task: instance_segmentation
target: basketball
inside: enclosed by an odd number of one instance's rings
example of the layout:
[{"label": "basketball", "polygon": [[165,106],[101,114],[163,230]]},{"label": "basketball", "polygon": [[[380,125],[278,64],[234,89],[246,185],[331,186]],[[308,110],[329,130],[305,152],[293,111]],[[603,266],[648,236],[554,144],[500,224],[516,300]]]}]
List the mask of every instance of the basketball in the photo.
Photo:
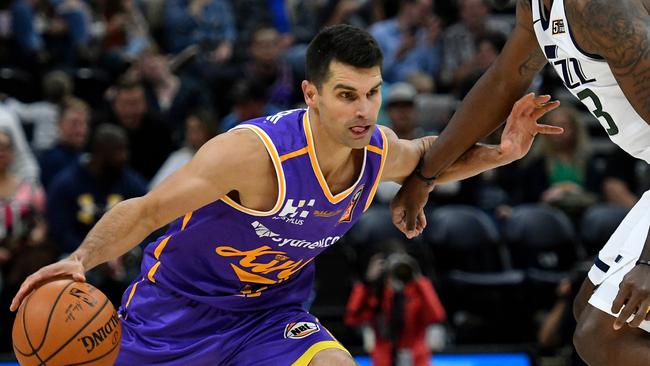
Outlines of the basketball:
[{"label": "basketball", "polygon": [[119,351],[121,338],[121,324],[115,309],[103,293],[88,283],[76,282],[69,279],[62,279],[47,283],[37,289],[24,300],[17,312],[13,327],[13,349],[21,366],[54,365],[85,365],[94,366],[113,365]]}]

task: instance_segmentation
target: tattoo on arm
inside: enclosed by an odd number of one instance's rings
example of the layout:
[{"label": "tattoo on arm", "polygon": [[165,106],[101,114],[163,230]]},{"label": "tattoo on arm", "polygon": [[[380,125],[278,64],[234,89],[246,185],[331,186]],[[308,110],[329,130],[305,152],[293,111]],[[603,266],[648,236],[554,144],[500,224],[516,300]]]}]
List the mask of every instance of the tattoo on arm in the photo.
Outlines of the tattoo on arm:
[{"label": "tattoo on arm", "polygon": [[[527,78],[531,78],[545,66],[547,62],[539,47],[535,46],[531,53],[527,57],[523,63],[519,65],[518,69],[519,75]],[[517,26],[530,33],[531,37],[535,40],[536,36],[533,29],[531,0],[517,0]]]},{"label": "tattoo on arm", "polygon": [[598,53],[606,57],[611,66],[616,69],[619,75],[624,76],[630,75],[638,64],[648,57],[648,49],[650,45],[649,36],[650,25],[648,21],[647,13],[643,7],[637,7],[630,1],[592,0],[585,3],[583,10],[579,13],[579,6],[571,7],[571,19],[576,19],[585,32],[584,33],[590,36],[594,48],[598,49]]},{"label": "tattoo on arm", "polygon": [[535,49],[521,65],[520,64],[518,70],[520,75],[526,77],[532,77],[544,67],[547,63],[546,59],[539,49]]},{"label": "tattoo on arm", "polygon": [[593,50],[606,59],[626,94],[637,110],[647,121],[650,116],[650,18],[647,11],[638,1],[591,0],[589,1],[577,1],[575,6],[567,6],[568,19],[574,20],[575,28],[582,36],[580,40],[584,49]]}]

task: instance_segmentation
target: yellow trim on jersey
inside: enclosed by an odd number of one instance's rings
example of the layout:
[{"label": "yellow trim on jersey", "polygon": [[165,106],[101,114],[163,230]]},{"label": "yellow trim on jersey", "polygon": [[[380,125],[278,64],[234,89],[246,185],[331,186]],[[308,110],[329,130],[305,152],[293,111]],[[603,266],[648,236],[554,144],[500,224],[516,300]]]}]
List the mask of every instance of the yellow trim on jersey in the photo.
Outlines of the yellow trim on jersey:
[{"label": "yellow trim on jersey", "polygon": [[368,145],[367,147],[368,151],[370,151],[377,154],[382,155],[384,150],[376,146],[372,145]]},{"label": "yellow trim on jersey", "polygon": [[[160,260],[160,256],[164,249],[168,243],[172,236],[173,235],[169,235],[162,240],[157,246],[154,251],[154,256],[158,261],[151,268],[148,273],[148,277],[150,281],[155,283],[154,275],[161,263]],[[184,216],[181,228],[181,232],[186,228],[188,223],[192,216],[193,210]]]},{"label": "yellow trim on jersey", "polygon": [[283,162],[289,159],[308,153],[308,151],[307,147],[305,147],[298,150],[285,154],[280,157],[281,161]]},{"label": "yellow trim on jersey", "polygon": [[159,259],[162,252],[165,247],[170,239],[172,235],[169,235],[161,241],[155,249],[154,252],[154,257],[157,259]]},{"label": "yellow trim on jersey", "polygon": [[307,146],[311,164],[314,172],[322,190],[330,203],[336,204],[342,201],[352,193],[360,181],[364,174],[367,154],[367,148],[364,148],[364,156],[362,168],[358,177],[354,184],[353,184],[347,189],[334,196],[331,192],[323,175],[317,160],[311,127],[308,115],[309,111],[308,109],[303,116],[303,125],[307,142]]},{"label": "yellow trim on jersey", "polygon": [[193,211],[191,211],[184,216],[181,228],[181,230],[184,230],[189,222],[193,214]]},{"label": "yellow trim on jersey", "polygon": [[148,272],[147,277],[152,283],[154,283],[156,282],[154,276],[158,268],[161,264],[160,260],[159,262],[158,260],[150,269]]},{"label": "yellow trim on jersey", "polygon": [[382,137],[383,143],[383,149],[380,150],[381,157],[381,161],[379,170],[376,178],[365,205],[364,212],[369,208],[374,198],[378,185],[381,180],[386,159],[388,151],[388,141],[382,129],[378,127]]},{"label": "yellow trim on jersey", "polygon": [[129,305],[135,292],[138,285],[146,279],[143,276],[142,280],[139,281],[134,284],[129,294],[127,301],[125,305],[125,309],[128,308]]},{"label": "yellow trim on jersey", "polygon": [[347,349],[340,344],[336,341],[322,341],[314,344],[295,361],[290,366],[307,366],[318,352],[327,349],[339,349],[345,352],[352,357]]},{"label": "yellow trim on jersey", "polygon": [[227,196],[224,196],[221,200],[228,205],[237,210],[254,216],[271,216],[278,212],[281,208],[286,194],[284,173],[283,170],[280,157],[270,137],[260,128],[253,125],[241,124],[232,129],[243,128],[250,129],[258,135],[264,144],[272,160],[275,169],[278,182],[278,196],[275,206],[269,211],[259,211],[242,206]]}]

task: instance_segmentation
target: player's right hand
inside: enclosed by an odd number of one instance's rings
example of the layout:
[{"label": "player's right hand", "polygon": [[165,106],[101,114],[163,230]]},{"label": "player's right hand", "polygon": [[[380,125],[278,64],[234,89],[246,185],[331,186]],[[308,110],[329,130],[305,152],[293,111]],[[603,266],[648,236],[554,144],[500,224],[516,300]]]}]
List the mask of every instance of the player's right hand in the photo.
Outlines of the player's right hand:
[{"label": "player's right hand", "polygon": [[46,282],[57,278],[70,277],[75,281],[81,282],[85,282],[84,267],[81,261],[73,257],[69,257],[44,267],[26,278],[19,290],[13,299],[9,309],[13,312],[18,309],[25,297],[42,284]]}]

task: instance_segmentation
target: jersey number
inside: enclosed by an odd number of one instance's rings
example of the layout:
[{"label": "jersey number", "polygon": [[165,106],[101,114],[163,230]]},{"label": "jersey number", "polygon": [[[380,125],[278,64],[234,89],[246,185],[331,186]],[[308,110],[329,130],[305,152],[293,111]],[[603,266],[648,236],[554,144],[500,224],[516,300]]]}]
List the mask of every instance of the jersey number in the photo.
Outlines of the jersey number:
[{"label": "jersey number", "polygon": [[576,94],[581,101],[585,99],[590,98],[594,104],[596,109],[591,112],[598,118],[603,117],[607,124],[606,132],[611,136],[618,134],[619,130],[613,119],[609,113],[605,112],[602,108],[602,104],[600,100],[596,94],[592,90],[587,88]]}]

